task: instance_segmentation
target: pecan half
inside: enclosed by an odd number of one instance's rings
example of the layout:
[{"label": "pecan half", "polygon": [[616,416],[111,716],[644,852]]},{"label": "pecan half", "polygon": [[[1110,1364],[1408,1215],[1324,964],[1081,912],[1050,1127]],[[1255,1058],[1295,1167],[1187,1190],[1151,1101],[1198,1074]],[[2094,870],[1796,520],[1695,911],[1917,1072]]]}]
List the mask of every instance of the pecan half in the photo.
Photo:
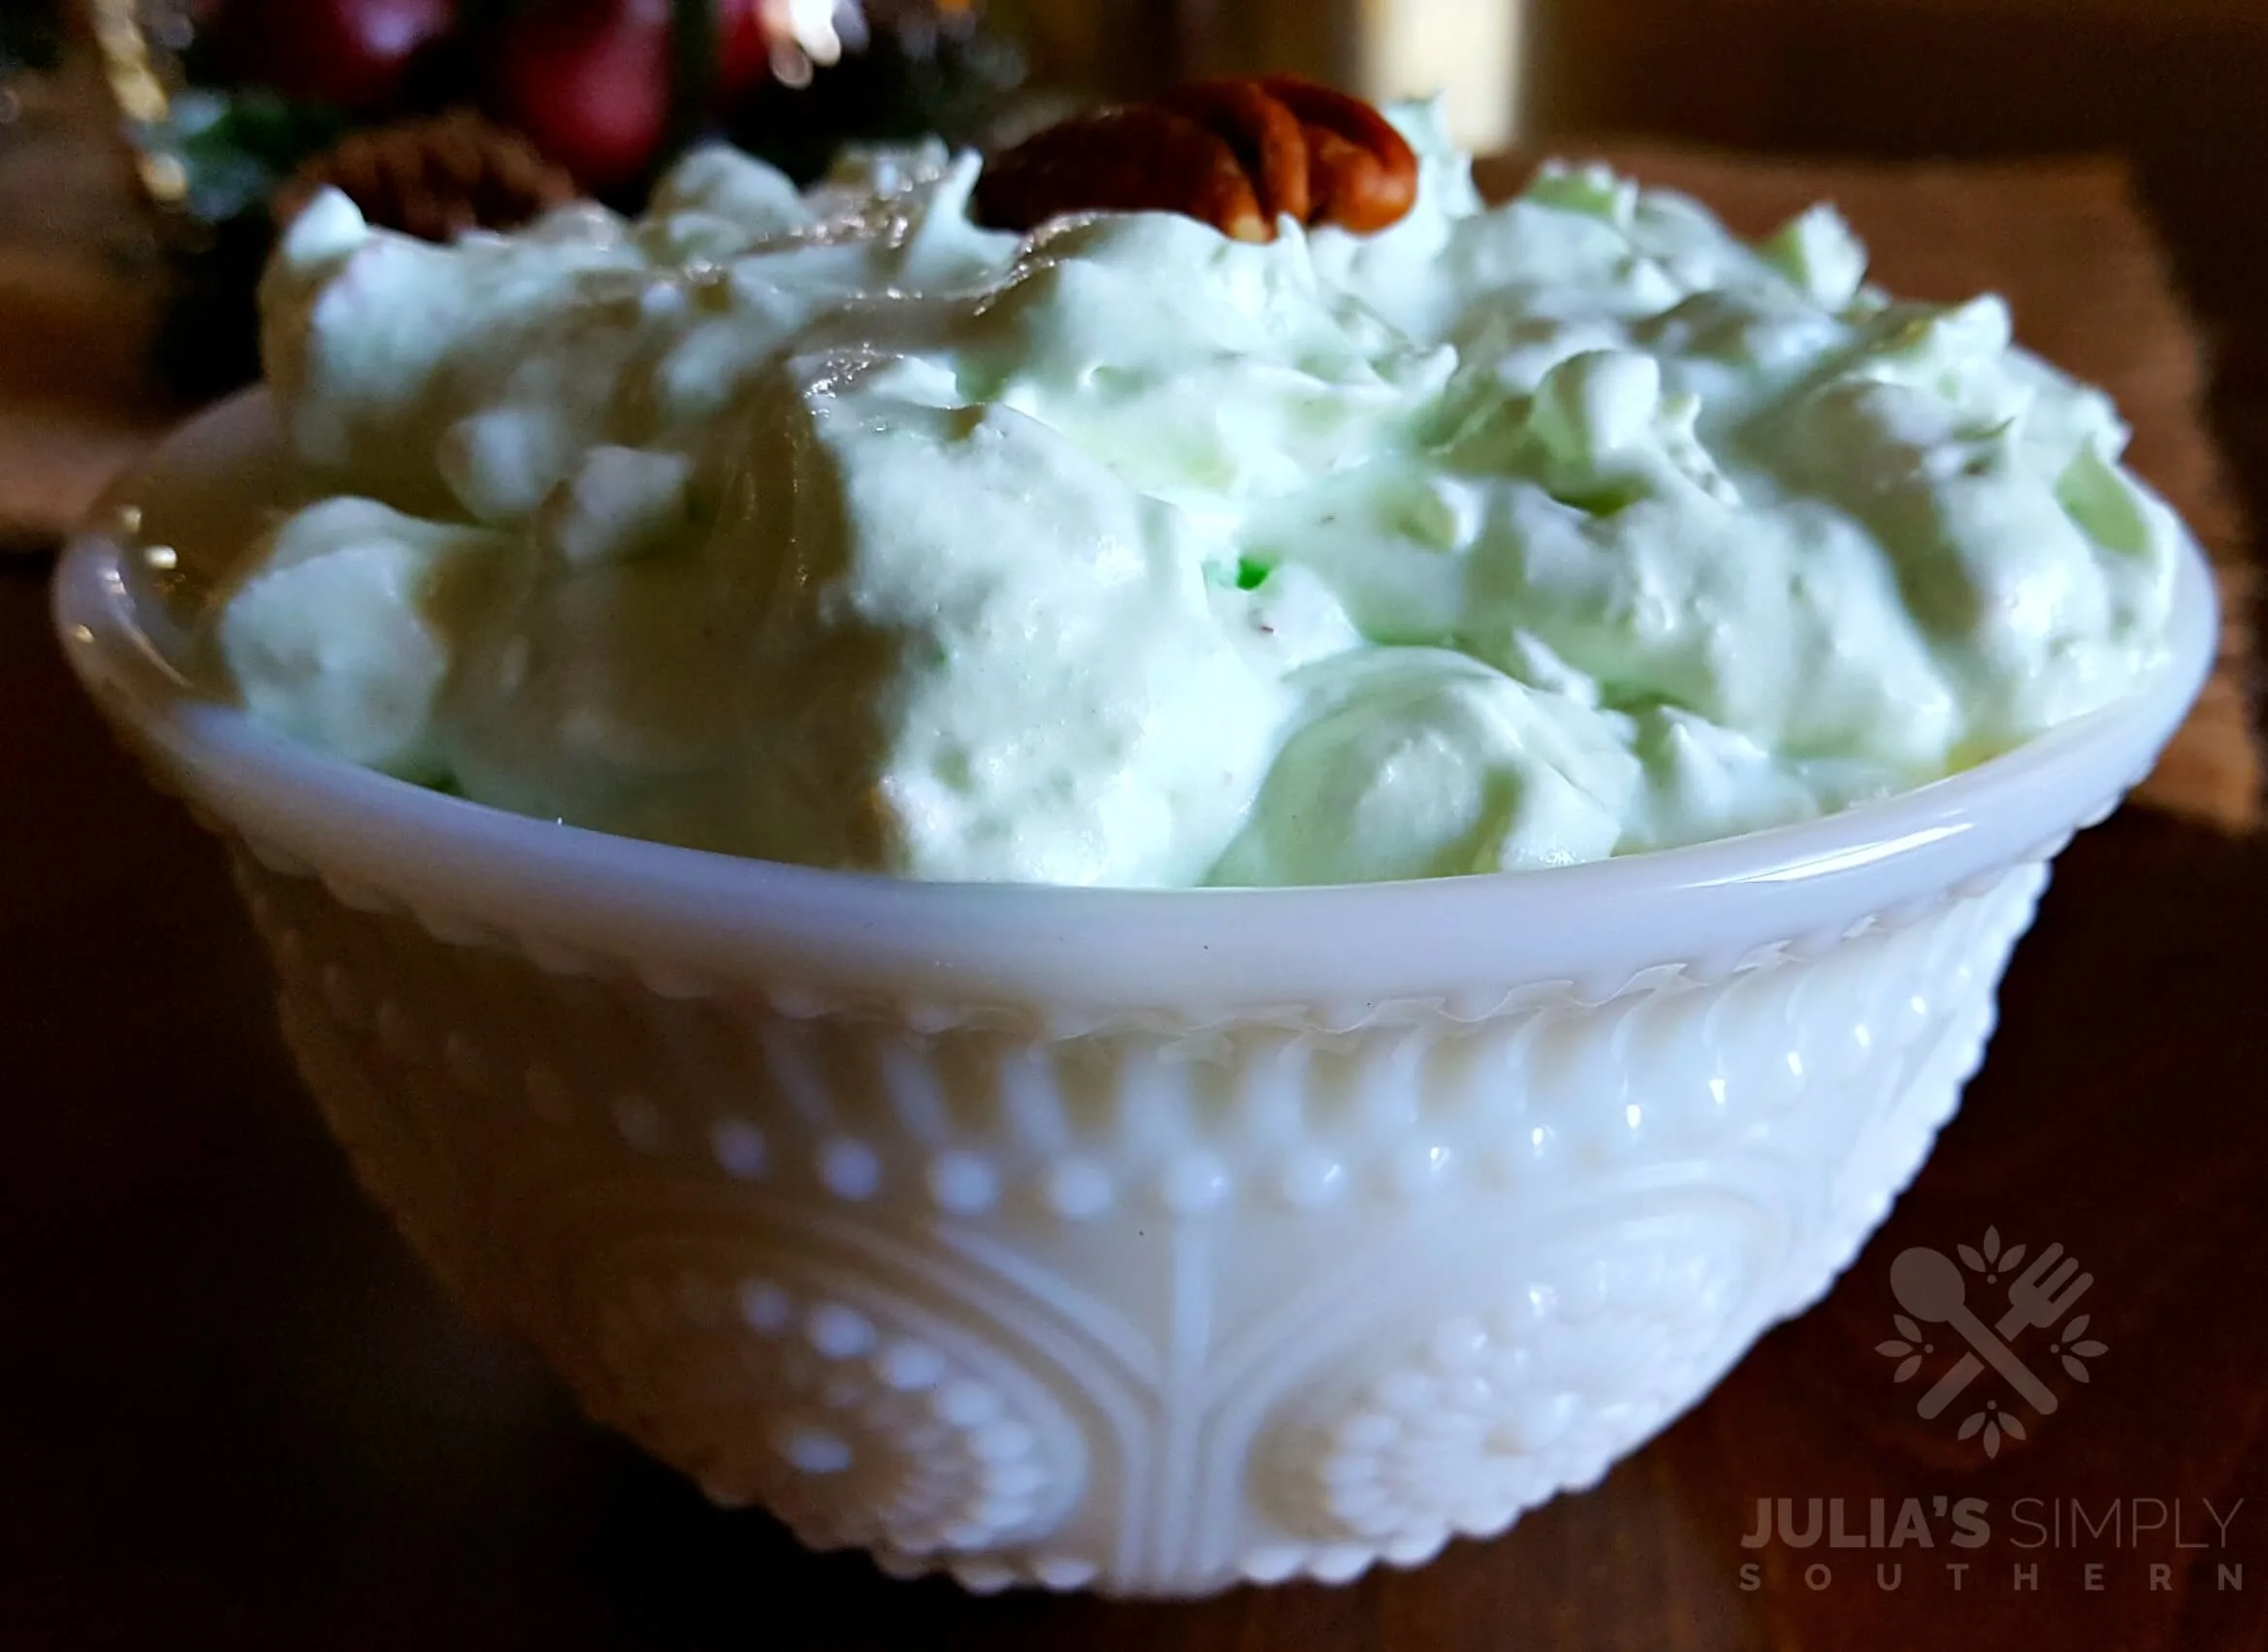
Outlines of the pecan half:
[{"label": "pecan half", "polygon": [[1372,105],[1324,85],[1283,74],[1262,78],[1260,87],[1298,118],[1309,143],[1310,190],[1316,221],[1333,222],[1356,233],[1371,234],[1400,220],[1414,204],[1418,178],[1416,155],[1397,129]]},{"label": "pecan half", "polygon": [[1251,80],[1199,82],[1167,95],[1166,105],[1200,121],[1228,143],[1252,183],[1271,227],[1284,213],[1305,224],[1311,213],[1311,163],[1300,120],[1292,111]]},{"label": "pecan half", "polygon": [[1212,224],[1233,239],[1255,242],[1273,239],[1273,222],[1263,211],[1251,180],[1229,143],[1191,116],[1148,104],[1076,117],[1044,130],[989,162],[979,179],[972,202],[979,221],[990,227],[1026,230],[1059,215],[1091,211],[1178,211]]},{"label": "pecan half", "polygon": [[993,159],[979,180],[973,204],[980,223],[1022,231],[1059,215],[1085,211],[1172,211],[1200,219],[1242,241],[1272,241],[1279,215],[1371,234],[1400,219],[1415,201],[1418,168],[1413,150],[1373,106],[1314,82],[1282,75],[1198,83],[1157,102],[1079,117],[1045,130]]}]

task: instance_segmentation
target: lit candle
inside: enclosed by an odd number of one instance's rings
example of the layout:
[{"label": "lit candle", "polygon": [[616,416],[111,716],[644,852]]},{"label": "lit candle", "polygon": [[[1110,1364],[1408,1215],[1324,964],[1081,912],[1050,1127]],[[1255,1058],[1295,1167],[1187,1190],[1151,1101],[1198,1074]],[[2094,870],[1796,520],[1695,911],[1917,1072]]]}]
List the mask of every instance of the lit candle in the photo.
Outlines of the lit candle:
[{"label": "lit candle", "polygon": [[1479,153],[1507,146],[1520,136],[1520,89],[1526,0],[1359,0],[1352,10],[1359,33],[1357,91],[1374,101],[1442,93],[1451,136],[1462,146]]}]

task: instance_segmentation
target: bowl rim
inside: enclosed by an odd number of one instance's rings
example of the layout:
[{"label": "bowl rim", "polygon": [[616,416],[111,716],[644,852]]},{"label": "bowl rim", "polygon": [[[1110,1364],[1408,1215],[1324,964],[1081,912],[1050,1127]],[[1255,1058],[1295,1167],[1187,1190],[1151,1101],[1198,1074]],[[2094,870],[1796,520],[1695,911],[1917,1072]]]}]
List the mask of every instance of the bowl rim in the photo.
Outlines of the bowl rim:
[{"label": "bowl rim", "polygon": [[158,467],[205,445],[241,456],[275,438],[268,393],[255,387],[188,419],[118,478],[69,541],[53,577],[53,619],[75,673],[162,780],[233,828],[273,864],[314,870],[354,904],[405,908],[436,928],[487,932],[670,968],[941,994],[1100,1003],[1370,999],[1453,991],[1472,981],[1559,979],[1599,984],[1664,961],[1727,972],[1764,942],[1834,937],[1903,906],[1938,901],[2020,861],[2045,859],[2143,777],[2202,689],[2218,652],[2218,601],[2210,567],[2187,535],[2179,554],[2166,659],[2127,696],[1960,773],[1833,815],[1691,846],[1561,867],[1372,884],[1239,889],[1142,889],[929,882],[756,859],[635,839],[510,813],[375,772],[291,742],[194,686],[158,641],[128,578],[120,511],[144,493]]}]

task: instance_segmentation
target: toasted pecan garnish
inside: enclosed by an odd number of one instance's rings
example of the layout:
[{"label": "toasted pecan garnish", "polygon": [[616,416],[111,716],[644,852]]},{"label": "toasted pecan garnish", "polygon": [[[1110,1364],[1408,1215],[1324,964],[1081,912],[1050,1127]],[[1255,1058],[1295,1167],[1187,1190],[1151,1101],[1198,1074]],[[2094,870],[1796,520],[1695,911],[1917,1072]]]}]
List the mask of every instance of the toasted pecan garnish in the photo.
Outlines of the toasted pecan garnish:
[{"label": "toasted pecan garnish", "polygon": [[974,205],[979,221],[992,227],[1026,231],[1057,215],[1089,211],[1170,211],[1207,221],[1235,240],[1272,241],[1280,214],[1305,224],[1335,224],[1357,233],[1375,233],[1406,215],[1416,196],[1418,163],[1409,145],[1377,110],[1360,100],[1297,77],[1280,76],[1209,81],[1179,90],[1161,101],[1078,117],[1043,131],[991,160],[977,184]]},{"label": "toasted pecan garnish", "polygon": [[436,242],[446,242],[469,229],[515,229],[576,196],[573,178],[545,160],[529,141],[464,109],[437,116],[412,118],[352,132],[333,147],[309,159],[277,189],[270,205],[275,225],[286,226],[325,186],[338,188],[351,199],[370,223]]},{"label": "toasted pecan garnish", "polygon": [[1256,242],[1273,238],[1273,224],[1262,211],[1253,184],[1229,143],[1191,116],[1146,104],[1077,117],[1048,128],[989,162],[978,182],[973,200],[979,221],[993,227],[1025,230],[1062,214],[1093,211],[1176,211],[1207,221],[1234,239]]},{"label": "toasted pecan garnish", "polygon": [[1168,95],[1164,104],[1191,116],[1224,139],[1253,184],[1273,236],[1275,219],[1286,213],[1304,224],[1311,213],[1311,165],[1299,118],[1285,104],[1271,96],[1254,81],[1218,80],[1192,84]]},{"label": "toasted pecan garnish", "polygon": [[1307,138],[1310,157],[1310,190],[1316,221],[1333,222],[1356,233],[1372,234],[1400,220],[1414,204],[1418,179],[1416,157],[1408,143],[1376,107],[1329,87],[1285,74],[1263,78],[1261,89],[1295,114]]}]

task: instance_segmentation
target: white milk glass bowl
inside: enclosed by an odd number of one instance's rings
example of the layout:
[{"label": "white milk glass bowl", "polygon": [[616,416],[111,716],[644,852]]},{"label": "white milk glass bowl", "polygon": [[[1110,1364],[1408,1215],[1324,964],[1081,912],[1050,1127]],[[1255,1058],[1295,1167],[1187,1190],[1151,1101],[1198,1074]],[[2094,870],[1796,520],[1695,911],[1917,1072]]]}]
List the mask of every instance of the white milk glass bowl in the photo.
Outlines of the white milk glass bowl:
[{"label": "white milk glass bowl", "polygon": [[2125,700],[1952,779],[1828,819],[1689,849],[1550,871],[1317,890],[1137,891],[925,884],[724,858],[514,817],[361,770],[273,737],[201,684],[185,615],[279,486],[272,416],[255,394],[195,421],[113,495],[63,561],[54,600],[69,657],[122,739],[226,841],[246,904],[274,960],[290,1048],[362,1181],[468,1312],[538,1348],[588,1408],[729,1503],[766,1506],[813,1546],[859,1546],[894,1572],[946,1570],[977,1590],[1019,1583],[1160,1596],[1415,1562],[1601,1474],[1705,1393],[1766,1328],[1818,1299],[1914,1174],[1986,1046],[1998,980],[2061,846],[2146,772],[2200,687],[2216,644],[2213,587],[2193,549],[2182,561],[2169,663]]}]

